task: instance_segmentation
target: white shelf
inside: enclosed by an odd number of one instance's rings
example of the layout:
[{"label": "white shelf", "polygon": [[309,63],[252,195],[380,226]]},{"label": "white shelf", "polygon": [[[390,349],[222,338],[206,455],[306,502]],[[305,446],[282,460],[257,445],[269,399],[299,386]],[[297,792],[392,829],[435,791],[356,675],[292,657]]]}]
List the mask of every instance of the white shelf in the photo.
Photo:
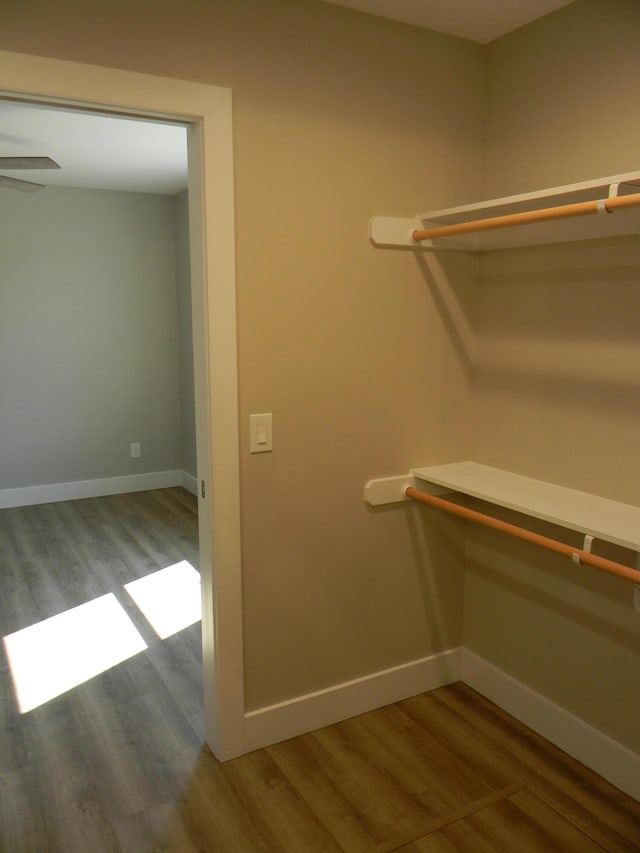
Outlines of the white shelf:
[{"label": "white shelf", "polygon": [[640,172],[632,172],[579,183],[419,214],[412,219],[385,217],[374,217],[369,224],[369,238],[375,246],[385,248],[409,248],[421,250],[449,249],[471,251],[484,251],[518,246],[535,245],[619,236],[640,233],[640,213],[638,209],[590,215],[510,227],[453,237],[440,238],[416,243],[411,237],[412,230],[459,223],[586,201],[605,199],[611,194],[626,195],[640,191]]},{"label": "white shelf", "polygon": [[467,461],[452,464],[412,469],[411,474],[416,479],[418,490],[422,481],[455,491],[565,527],[640,552],[640,508],[498,469]]}]

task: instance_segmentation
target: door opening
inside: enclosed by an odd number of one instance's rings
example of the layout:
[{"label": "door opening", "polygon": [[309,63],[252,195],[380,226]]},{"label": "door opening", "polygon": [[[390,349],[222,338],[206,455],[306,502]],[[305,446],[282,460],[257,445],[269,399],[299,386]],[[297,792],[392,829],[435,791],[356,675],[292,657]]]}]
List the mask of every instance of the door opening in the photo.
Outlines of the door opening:
[{"label": "door opening", "polygon": [[241,587],[239,475],[238,459],[235,282],[231,107],[230,92],[222,88],[0,51],[0,97],[125,115],[186,123],[188,127],[190,251],[198,483],[204,484],[206,497],[199,497],[199,532],[202,581],[202,622],[205,723],[205,740],[221,761],[245,752]]}]

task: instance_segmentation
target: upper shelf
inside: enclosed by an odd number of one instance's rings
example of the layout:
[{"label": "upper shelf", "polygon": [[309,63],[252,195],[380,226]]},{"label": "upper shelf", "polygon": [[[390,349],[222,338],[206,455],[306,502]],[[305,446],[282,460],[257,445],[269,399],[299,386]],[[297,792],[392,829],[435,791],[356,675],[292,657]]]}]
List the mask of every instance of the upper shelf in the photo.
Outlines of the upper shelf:
[{"label": "upper shelf", "polygon": [[[640,172],[632,172],[589,181],[420,214],[412,219],[385,217],[374,217],[369,224],[369,235],[372,243],[378,247],[434,250],[439,248],[472,251],[483,251],[518,246],[535,245],[636,234],[640,233],[640,208],[626,208],[610,214],[605,207],[607,200],[619,199],[640,193]],[[519,224],[468,233],[456,236],[436,237],[418,242],[412,236],[414,231],[471,222],[591,202],[599,202],[599,212],[567,217],[561,211],[560,218],[526,224]]]}]

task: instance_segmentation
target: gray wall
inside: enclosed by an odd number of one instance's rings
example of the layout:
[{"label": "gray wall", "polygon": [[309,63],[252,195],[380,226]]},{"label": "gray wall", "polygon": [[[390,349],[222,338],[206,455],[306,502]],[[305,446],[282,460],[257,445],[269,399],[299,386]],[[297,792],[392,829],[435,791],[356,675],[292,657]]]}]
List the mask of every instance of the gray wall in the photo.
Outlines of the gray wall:
[{"label": "gray wall", "polygon": [[179,362],[181,433],[181,469],[196,477],[195,404],[193,359],[193,350],[191,289],[189,245],[188,194],[186,190],[174,197],[176,277],[177,291]]},{"label": "gray wall", "polygon": [[[0,197],[0,489],[182,468],[174,209],[172,197],[66,188],[48,188],[35,196],[5,191]],[[142,442],[142,458],[130,459],[129,442]]]}]

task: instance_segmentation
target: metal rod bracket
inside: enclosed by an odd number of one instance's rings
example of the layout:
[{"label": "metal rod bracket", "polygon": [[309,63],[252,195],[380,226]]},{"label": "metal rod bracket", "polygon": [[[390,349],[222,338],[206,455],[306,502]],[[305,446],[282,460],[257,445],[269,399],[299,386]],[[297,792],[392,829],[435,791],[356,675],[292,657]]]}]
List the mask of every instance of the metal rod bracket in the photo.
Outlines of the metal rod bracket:
[{"label": "metal rod bracket", "polygon": [[[594,537],[591,535],[585,533],[583,546],[582,551],[584,553],[591,553]],[[572,560],[577,564],[581,565],[583,564],[579,553],[573,553],[572,556]]]}]

